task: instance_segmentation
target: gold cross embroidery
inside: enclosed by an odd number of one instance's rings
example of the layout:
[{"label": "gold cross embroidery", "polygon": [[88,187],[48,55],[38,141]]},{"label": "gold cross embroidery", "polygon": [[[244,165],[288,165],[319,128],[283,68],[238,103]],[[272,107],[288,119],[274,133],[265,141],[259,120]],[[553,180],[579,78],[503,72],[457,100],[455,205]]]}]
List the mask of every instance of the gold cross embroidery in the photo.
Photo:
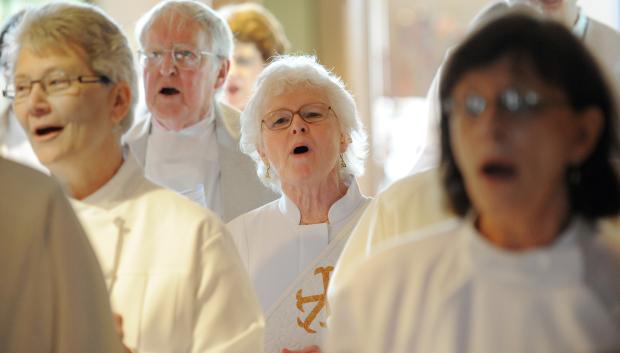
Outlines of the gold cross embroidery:
[{"label": "gold cross embroidery", "polygon": [[[296,294],[297,303],[296,304],[297,308],[303,313],[305,314],[304,305],[309,303],[316,302],[315,306],[303,322],[298,316],[297,321],[298,326],[305,329],[309,333],[313,334],[317,332],[309,326],[311,325],[325,305],[326,294],[327,292],[330,274],[333,269],[333,266],[329,266],[325,267],[319,267],[315,269],[314,274],[316,275],[321,274],[322,276],[324,290],[322,294],[303,296],[302,289],[299,289]],[[326,324],[320,321],[319,323],[320,327],[325,328]]]}]

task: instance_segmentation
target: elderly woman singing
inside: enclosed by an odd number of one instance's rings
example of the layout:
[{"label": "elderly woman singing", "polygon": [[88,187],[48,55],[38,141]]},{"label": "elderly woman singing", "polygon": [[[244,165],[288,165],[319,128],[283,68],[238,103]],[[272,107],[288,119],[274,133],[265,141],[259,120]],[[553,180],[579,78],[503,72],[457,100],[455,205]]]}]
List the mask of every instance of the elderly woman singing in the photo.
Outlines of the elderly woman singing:
[{"label": "elderly woman singing", "polygon": [[137,89],[133,57],[126,38],[116,24],[105,14],[93,6],[56,2],[27,11],[11,42],[11,78],[3,94],[12,99],[15,113],[24,128],[38,158],[62,184],[69,195],[98,257],[107,282],[113,310],[122,316],[125,345],[140,352],[221,352],[224,346],[228,352],[252,352],[262,344],[263,321],[248,278],[225,228],[215,215],[180,196],[147,181],[135,158],[121,142],[121,134],[130,126]]},{"label": "elderly woman singing", "polygon": [[329,72],[312,57],[300,56],[282,56],[269,65],[259,77],[254,93],[241,117],[241,148],[256,161],[259,176],[264,183],[283,195],[279,199],[238,217],[228,224],[244,263],[249,272],[261,304],[267,315],[267,352],[278,352],[285,347],[298,347],[318,343],[320,332],[325,329],[325,293],[332,269],[348,236],[368,201],[359,191],[355,178],[362,173],[366,149],[366,137],[353,99],[339,79]]},{"label": "elderly woman singing", "polygon": [[620,198],[619,179],[609,160],[616,145],[614,130],[616,115],[611,93],[595,60],[578,39],[560,24],[522,14],[511,14],[485,25],[454,50],[445,66],[440,91],[442,104],[441,131],[443,186],[451,208],[460,219],[402,239],[397,245],[377,252],[359,266],[334,295],[328,343],[331,352],[490,352],[617,352],[620,348]]}]

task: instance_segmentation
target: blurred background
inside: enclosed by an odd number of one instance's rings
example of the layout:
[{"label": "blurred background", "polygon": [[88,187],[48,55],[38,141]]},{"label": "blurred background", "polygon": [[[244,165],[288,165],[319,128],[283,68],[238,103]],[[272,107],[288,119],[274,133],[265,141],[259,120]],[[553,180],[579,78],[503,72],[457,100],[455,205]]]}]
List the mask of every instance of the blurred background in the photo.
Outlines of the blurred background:
[{"label": "blurred background", "polygon": [[[408,174],[419,158],[426,134],[426,106],[424,98],[437,69],[443,60],[446,50],[465,34],[468,24],[477,12],[492,1],[487,0],[255,0],[270,10],[281,22],[292,45],[292,53],[315,54],[321,63],[343,78],[348,87],[352,91],[369,135],[371,149],[364,176],[359,181],[364,194],[373,195],[394,181]],[[91,0],[86,2],[100,6],[123,27],[135,46],[133,28],[138,17],[159,1],[153,0]],[[579,0],[579,4],[588,15],[615,28],[620,28],[620,0]],[[48,2],[44,0],[0,0],[0,16],[3,20],[23,7]],[[224,5],[245,2],[228,0],[203,1],[216,9]]]}]

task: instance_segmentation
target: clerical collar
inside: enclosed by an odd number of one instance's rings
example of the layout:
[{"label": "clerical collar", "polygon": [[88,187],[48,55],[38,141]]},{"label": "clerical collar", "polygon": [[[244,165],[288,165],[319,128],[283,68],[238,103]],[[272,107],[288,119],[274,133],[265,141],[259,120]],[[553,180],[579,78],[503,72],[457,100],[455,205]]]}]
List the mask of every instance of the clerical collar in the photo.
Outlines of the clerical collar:
[{"label": "clerical collar", "polygon": [[577,36],[579,38],[584,39],[588,28],[589,23],[589,19],[581,9],[579,9],[579,12],[577,20],[574,25],[572,29],[573,34]]}]

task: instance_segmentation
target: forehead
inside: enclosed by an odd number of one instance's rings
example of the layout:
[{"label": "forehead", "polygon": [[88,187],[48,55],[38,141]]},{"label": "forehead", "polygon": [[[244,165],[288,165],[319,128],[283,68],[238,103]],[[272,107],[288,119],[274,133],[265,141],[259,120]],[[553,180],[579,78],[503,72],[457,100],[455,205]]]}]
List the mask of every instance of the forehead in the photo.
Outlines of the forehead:
[{"label": "forehead", "polygon": [[537,88],[542,89],[547,87],[534,68],[530,60],[524,59],[518,60],[505,56],[493,62],[467,70],[456,83],[452,92],[456,94],[460,91],[468,89],[489,90],[499,90],[507,88],[509,86],[525,86],[528,88]]},{"label": "forehead", "polygon": [[70,73],[75,73],[90,69],[86,59],[86,55],[83,49],[75,45],[66,44],[62,44],[55,47],[48,46],[41,48],[36,48],[26,45],[19,50],[15,64],[14,76],[38,77],[48,72],[56,70],[61,70]]},{"label": "forehead", "polygon": [[148,28],[144,36],[144,43],[145,47],[169,47],[174,44],[183,44],[203,49],[207,49],[209,42],[208,37],[204,30],[197,21],[184,15],[173,12],[160,14],[152,23]]},{"label": "forehead", "polygon": [[266,98],[265,105],[268,111],[279,109],[286,109],[295,110],[304,104],[315,103],[321,103],[330,104],[330,103],[326,90],[322,87],[317,86],[306,83],[299,83],[294,85],[282,87],[280,93],[275,95],[271,95]]}]

